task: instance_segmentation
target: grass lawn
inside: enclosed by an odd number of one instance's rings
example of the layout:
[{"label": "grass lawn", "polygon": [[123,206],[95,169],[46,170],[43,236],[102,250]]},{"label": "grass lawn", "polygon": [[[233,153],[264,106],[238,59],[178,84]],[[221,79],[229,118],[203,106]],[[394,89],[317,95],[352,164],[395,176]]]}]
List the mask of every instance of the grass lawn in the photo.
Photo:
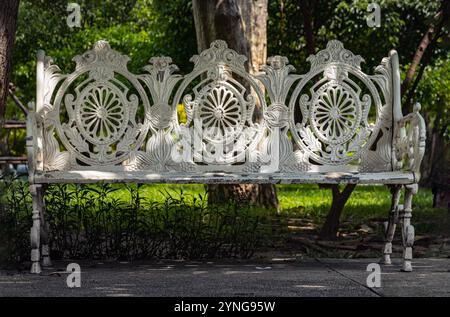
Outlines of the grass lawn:
[{"label": "grass lawn", "polygon": [[[296,251],[314,256],[337,257],[378,257],[383,244],[382,223],[387,220],[391,201],[391,194],[387,186],[360,185],[356,187],[345,207],[341,219],[339,241],[331,245],[327,245],[325,250],[318,252],[307,245],[314,242],[328,212],[331,204],[332,197],[330,189],[319,189],[317,185],[277,185],[277,192],[281,207],[281,213],[273,218],[272,233],[271,237],[274,249]],[[450,214],[446,209],[432,208],[433,196],[430,189],[420,187],[418,194],[414,196],[413,205],[413,217],[412,222],[416,230],[416,241],[415,256],[445,256],[449,251],[447,246],[450,232]],[[184,197],[190,199],[199,195],[205,195],[205,185],[192,185],[159,184],[141,186],[140,194],[151,200],[163,201],[167,192],[177,197],[182,190]],[[394,253],[401,254],[401,232],[397,229],[395,241]],[[117,195],[122,199],[130,199],[128,191],[122,187],[112,194]],[[256,211],[274,215],[271,211]],[[344,252],[341,248],[344,243]],[[304,245],[306,239],[307,246]]]},{"label": "grass lawn", "polygon": [[[319,189],[317,185],[277,185],[278,198],[280,202],[282,216],[301,218],[309,218],[320,223],[328,213],[332,200],[331,189]],[[387,186],[371,186],[359,185],[352,194],[345,207],[342,217],[342,222],[350,222],[356,226],[364,223],[371,219],[387,218],[390,207],[391,194]],[[433,197],[430,189],[420,187],[418,194],[414,196],[413,205],[413,223],[423,232],[450,232],[448,211],[444,209],[432,208],[432,201]],[[143,185],[140,190],[142,196],[155,201],[163,201],[167,193],[177,196],[182,192],[187,199],[206,194],[204,185],[151,184],[153,185]],[[122,185],[116,185],[120,188],[112,194],[117,198],[125,200],[131,199],[129,193]]]}]

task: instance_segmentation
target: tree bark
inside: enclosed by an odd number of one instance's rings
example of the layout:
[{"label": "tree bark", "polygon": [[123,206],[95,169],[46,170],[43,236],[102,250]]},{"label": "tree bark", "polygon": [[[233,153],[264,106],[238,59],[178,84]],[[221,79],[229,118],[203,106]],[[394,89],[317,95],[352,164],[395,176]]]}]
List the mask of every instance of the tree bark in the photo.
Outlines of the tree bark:
[{"label": "tree bark", "polygon": [[425,113],[426,122],[430,122],[427,131],[427,138],[425,154],[422,161],[420,186],[431,187],[433,194],[433,207],[446,208],[450,209],[450,165],[447,163],[450,162],[450,143],[446,142],[444,134],[449,121],[444,121],[443,125],[437,122],[443,117],[445,106],[445,101],[441,99],[436,116],[433,121],[428,113]]},{"label": "tree bark", "polygon": [[0,122],[2,121],[5,113],[6,103],[6,99],[8,94],[8,90],[11,71],[12,63],[13,44],[14,44],[15,35],[17,24],[17,20],[19,5],[19,0],[2,0],[0,3]]},{"label": "tree bark", "polygon": [[345,205],[351,194],[356,186],[356,184],[347,184],[342,192],[339,191],[339,185],[321,185],[321,188],[327,188],[331,187],[332,191],[332,205],[325,222],[321,230],[319,237],[324,240],[332,240],[336,239],[339,227],[340,221],[340,217]]},{"label": "tree bark", "polygon": [[450,167],[448,163],[450,160],[450,144],[444,140],[444,132],[434,128],[431,136],[432,152],[430,155],[431,161],[431,170],[429,180],[432,189],[433,197],[433,208],[447,208],[450,212]]},{"label": "tree bark", "polygon": [[[411,112],[412,105],[411,101],[414,93],[414,91],[417,86],[424,69],[430,61],[438,40],[444,33],[441,32],[444,26],[449,23],[450,13],[450,0],[442,0],[440,8],[434,17],[433,20],[429,26],[427,31],[424,35],[416,51],[410,66],[407,71],[405,78],[401,86],[401,94],[406,95],[407,90],[410,90],[402,110],[405,114]],[[415,81],[413,87],[410,87],[417,69],[417,68],[422,60],[422,62],[421,71]],[[428,48],[427,57],[423,60],[422,59]]]},{"label": "tree bark", "polygon": [[[246,65],[247,70],[251,73],[256,73],[265,62],[267,51],[267,36],[266,32],[267,18],[267,0],[207,0],[193,0],[193,12],[197,38],[198,52],[208,48],[211,42],[217,39],[225,40],[229,47],[248,58]],[[279,209],[275,186],[270,184],[246,184],[230,185],[214,184],[208,186],[208,203],[217,204],[232,201],[240,205],[246,204]],[[260,105],[256,104],[255,119],[259,120],[261,114]]]},{"label": "tree bark", "polygon": [[315,46],[314,31],[313,16],[312,12],[313,8],[312,4],[310,0],[301,0],[300,2],[300,6],[302,11],[303,17],[303,23],[305,35],[306,44],[306,48],[308,52],[310,55],[315,53]]}]

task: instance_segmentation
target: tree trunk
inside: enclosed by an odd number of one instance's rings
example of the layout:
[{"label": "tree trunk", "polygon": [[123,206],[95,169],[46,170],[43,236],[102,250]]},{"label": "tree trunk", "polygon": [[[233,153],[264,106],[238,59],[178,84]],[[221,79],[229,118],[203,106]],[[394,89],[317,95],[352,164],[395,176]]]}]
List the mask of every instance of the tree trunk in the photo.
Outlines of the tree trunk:
[{"label": "tree trunk", "polygon": [[319,237],[324,240],[332,240],[336,239],[340,221],[340,217],[345,205],[351,194],[356,186],[356,184],[347,184],[342,192],[339,191],[339,185],[321,185],[320,188],[327,188],[331,187],[332,191],[332,205],[325,222],[321,230]]},{"label": "tree trunk", "polygon": [[420,185],[426,187],[431,187],[434,196],[433,199],[433,207],[446,208],[450,209],[450,165],[447,163],[450,162],[450,143],[446,141],[444,136],[447,124],[440,125],[438,122],[443,115],[445,106],[445,101],[441,100],[441,102],[438,106],[438,111],[433,123],[426,112],[426,121],[429,122],[427,132],[427,140],[425,153],[421,168],[421,178]]},{"label": "tree trunk", "polygon": [[313,20],[313,16],[312,12],[313,8],[312,4],[310,0],[301,0],[300,3],[301,8],[303,16],[303,22],[306,44],[306,48],[308,52],[310,55],[315,53],[315,48],[314,31],[313,33],[314,27]]},{"label": "tree trunk", "polygon": [[430,25],[427,31],[423,37],[416,51],[410,66],[409,67],[404,80],[401,86],[401,91],[403,95],[406,92],[413,78],[417,68],[421,61],[422,57],[430,42],[435,31],[434,25]]},{"label": "tree trunk", "polygon": [[[0,3],[0,130],[3,125],[3,122],[6,109],[6,101],[8,94],[9,83],[11,71],[13,47],[17,23],[17,19],[19,4],[19,0],[1,0]],[[7,148],[5,140],[8,138],[6,136],[0,138],[0,156],[6,155]],[[0,164],[0,176],[8,173],[7,164]]]},{"label": "tree trunk", "polygon": [[[193,0],[193,11],[199,52],[208,48],[211,42],[217,39],[225,40],[229,47],[248,58],[246,65],[247,70],[251,73],[259,71],[260,66],[265,63],[267,48],[266,26],[267,22],[267,0],[207,0]],[[212,204],[230,201],[240,204],[246,204],[279,209],[275,186],[270,184],[246,184],[230,185],[214,184],[208,186],[208,202]],[[256,104],[255,119],[259,120],[261,116],[260,104]]]},{"label": "tree trunk", "polygon": [[[444,26],[449,23],[450,13],[450,0],[442,0],[441,6],[431,22],[416,51],[411,64],[408,69],[404,80],[401,86],[401,95],[407,95],[402,111],[405,113],[411,112],[412,104],[411,100],[412,100],[414,92],[423,73],[424,69],[430,61],[438,40],[446,32],[441,32]],[[417,69],[426,51],[427,51],[427,57],[422,62],[421,71],[415,81],[413,87],[410,87]],[[407,94],[405,93],[409,90],[411,91]]]},{"label": "tree trunk", "polygon": [[5,113],[6,104],[6,100],[8,93],[9,81],[11,72],[13,47],[16,29],[19,4],[19,0],[1,0],[0,3],[0,122],[2,121]]},{"label": "tree trunk", "polygon": [[432,147],[431,164],[432,164],[430,176],[430,181],[433,194],[433,208],[447,208],[450,212],[450,167],[448,163],[450,160],[450,144],[444,140],[444,137],[442,131],[435,131],[434,128],[431,138]]}]

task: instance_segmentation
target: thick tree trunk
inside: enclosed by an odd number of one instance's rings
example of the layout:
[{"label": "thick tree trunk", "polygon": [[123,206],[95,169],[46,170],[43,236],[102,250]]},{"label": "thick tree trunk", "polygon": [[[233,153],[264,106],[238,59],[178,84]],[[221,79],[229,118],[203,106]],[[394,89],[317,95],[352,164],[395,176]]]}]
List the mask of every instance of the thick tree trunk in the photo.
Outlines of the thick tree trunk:
[{"label": "thick tree trunk", "polygon": [[1,0],[0,3],[0,122],[2,121],[5,113],[6,101],[8,93],[9,81],[11,72],[13,47],[16,29],[19,4],[19,0]]},{"label": "thick tree trunk", "polygon": [[[267,42],[266,34],[267,14],[267,0],[207,0],[193,0],[193,11],[199,52],[209,47],[210,43],[217,39],[225,40],[230,48],[248,57],[247,68],[250,73],[255,73],[266,60]],[[266,184],[259,185],[255,184],[223,185],[208,185],[208,202],[213,204],[226,202],[230,200],[240,204],[248,204],[279,209],[279,205],[274,185]],[[258,120],[261,115],[259,104],[254,118]]]},{"label": "thick tree trunk", "polygon": [[[0,3],[0,130],[1,130],[3,123],[6,107],[6,101],[8,94],[9,83],[11,71],[13,47],[17,23],[17,19],[19,4],[19,0],[1,0]],[[5,140],[6,140],[6,135],[4,138],[0,136],[0,156],[6,155],[7,148]],[[7,173],[7,164],[0,164],[0,176]]]},{"label": "thick tree trunk", "polygon": [[351,194],[356,186],[356,184],[348,184],[341,193],[339,189],[339,185],[321,185],[321,188],[327,188],[331,187],[333,196],[332,201],[332,205],[329,213],[319,235],[321,239],[328,240],[332,240],[336,239],[340,221],[340,217],[345,205]]},{"label": "thick tree trunk", "polygon": [[200,52],[208,48],[211,42],[217,39],[221,39],[227,42],[228,46],[241,54],[248,56],[248,43],[244,34],[244,27],[239,10],[238,6],[235,0],[213,0],[209,1],[197,0],[193,0],[193,12],[197,39],[198,51]]},{"label": "thick tree trunk", "polygon": [[260,67],[265,64],[267,57],[267,18],[268,14],[267,12],[268,0],[255,0],[251,1],[247,0],[236,0],[243,23],[245,37],[248,44],[249,72],[255,74],[260,71]]}]

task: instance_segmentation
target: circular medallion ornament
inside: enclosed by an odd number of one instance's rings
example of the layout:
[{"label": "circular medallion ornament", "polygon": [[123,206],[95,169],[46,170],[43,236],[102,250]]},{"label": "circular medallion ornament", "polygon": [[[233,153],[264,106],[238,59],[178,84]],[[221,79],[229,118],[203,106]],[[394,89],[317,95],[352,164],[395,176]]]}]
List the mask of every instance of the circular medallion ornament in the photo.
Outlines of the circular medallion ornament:
[{"label": "circular medallion ornament", "polygon": [[339,144],[344,143],[351,139],[356,132],[358,126],[361,119],[361,107],[356,93],[347,85],[330,82],[324,85],[317,90],[313,97],[311,109],[311,125],[315,133],[320,140],[329,144]]},{"label": "circular medallion ornament", "polygon": [[229,136],[234,136],[241,131],[244,125],[246,110],[245,112],[244,101],[241,95],[234,92],[226,86],[216,86],[214,87],[208,87],[206,92],[204,91],[201,98],[198,102],[197,115],[202,123],[202,129],[205,134],[204,136],[211,141],[220,141]]},{"label": "circular medallion ornament", "polygon": [[121,91],[114,86],[104,83],[99,85],[89,85],[83,90],[75,106],[76,119],[80,133],[89,141],[95,144],[110,144],[121,138],[127,126],[128,118],[128,112],[124,107],[127,103]]}]

